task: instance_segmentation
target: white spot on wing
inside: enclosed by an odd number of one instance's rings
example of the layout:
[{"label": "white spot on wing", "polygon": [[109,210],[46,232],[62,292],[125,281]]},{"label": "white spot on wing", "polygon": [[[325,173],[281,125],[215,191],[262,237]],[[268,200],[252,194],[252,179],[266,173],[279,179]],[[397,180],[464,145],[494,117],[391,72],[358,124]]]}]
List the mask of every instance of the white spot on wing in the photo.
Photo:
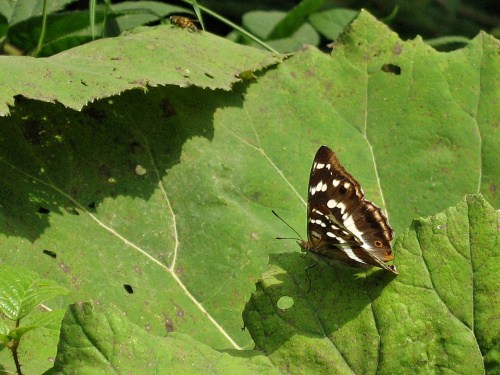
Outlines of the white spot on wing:
[{"label": "white spot on wing", "polygon": [[344,184],[344,188],[349,189],[349,188],[351,185],[349,182],[345,182]]},{"label": "white spot on wing", "polygon": [[317,209],[313,209],[312,212],[312,213],[317,214],[323,216],[325,216],[322,212]]},{"label": "white spot on wing", "polygon": [[342,203],[338,202],[333,199],[330,199],[327,203],[327,207],[331,209],[336,207],[340,209],[342,215],[343,215],[342,219],[345,220],[344,214],[346,210],[346,205]]},{"label": "white spot on wing", "polygon": [[352,216],[348,216],[344,221],[344,227],[348,228],[353,234],[355,231],[359,233],[359,231],[357,231],[357,229],[352,218]]},{"label": "white spot on wing", "polygon": [[325,164],[321,163],[315,163],[314,168],[315,169],[323,169],[325,166]]},{"label": "white spot on wing", "polygon": [[321,181],[319,181],[316,186],[315,189],[317,191],[322,191],[322,190],[324,183]]},{"label": "white spot on wing", "polygon": [[341,180],[333,180],[332,183],[333,186],[336,187],[339,185],[340,181]]},{"label": "white spot on wing", "polygon": [[344,249],[343,249],[349,258],[356,261],[360,263],[366,264],[367,263],[355,255],[353,251],[351,249],[347,248],[346,248]]},{"label": "white spot on wing", "polygon": [[353,220],[352,216],[348,216],[344,221],[344,227],[350,231],[359,241],[361,241],[366,249],[369,249],[370,247],[364,240],[362,236],[364,232],[359,231],[356,226]]},{"label": "white spot on wing", "polygon": [[311,220],[311,223],[319,225],[324,228],[326,227],[326,223],[325,223],[321,220],[319,219],[315,219],[317,220]]}]

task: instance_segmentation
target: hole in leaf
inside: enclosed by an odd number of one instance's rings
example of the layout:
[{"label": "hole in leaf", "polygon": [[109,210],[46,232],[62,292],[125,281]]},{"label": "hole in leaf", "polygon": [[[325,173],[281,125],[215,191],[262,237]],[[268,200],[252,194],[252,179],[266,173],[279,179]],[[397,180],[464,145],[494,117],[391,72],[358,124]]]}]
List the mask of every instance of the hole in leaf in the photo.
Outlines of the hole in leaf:
[{"label": "hole in leaf", "polygon": [[392,64],[384,64],[381,69],[383,72],[390,73],[397,75],[400,75],[401,73],[401,69],[399,66]]},{"label": "hole in leaf", "polygon": [[69,214],[76,215],[76,216],[80,215],[78,211],[75,209],[70,207],[66,207],[65,209]]},{"label": "hole in leaf", "polygon": [[43,214],[48,214],[50,211],[47,209],[43,207],[41,207],[38,209],[38,213]]},{"label": "hole in leaf", "polygon": [[128,284],[123,284],[124,289],[128,292],[126,293],[132,294],[134,293],[133,290],[132,286]]},{"label": "hole in leaf", "polygon": [[50,257],[55,259],[57,256],[58,255],[54,252],[49,250],[43,250],[43,254],[50,256]]}]

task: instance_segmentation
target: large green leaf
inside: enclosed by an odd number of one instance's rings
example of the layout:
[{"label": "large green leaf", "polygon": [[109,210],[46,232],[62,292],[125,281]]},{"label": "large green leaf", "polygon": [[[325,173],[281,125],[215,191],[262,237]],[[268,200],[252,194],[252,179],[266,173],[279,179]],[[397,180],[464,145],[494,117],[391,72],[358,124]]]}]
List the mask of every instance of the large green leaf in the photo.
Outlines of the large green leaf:
[{"label": "large green leaf", "polygon": [[[301,49],[305,45],[318,45],[320,40],[318,33],[309,24],[304,22],[305,18],[302,16],[298,18],[295,15],[289,18],[290,14],[278,11],[252,11],[245,14],[242,20],[243,24],[250,32],[266,41],[266,43],[282,53],[290,53]],[[255,41],[242,37],[239,40],[249,45],[262,48]],[[277,28],[281,29],[277,36],[281,36],[281,38],[273,38],[271,39],[267,36]],[[287,24],[287,21],[291,21],[291,24]]]},{"label": "large green leaf", "polygon": [[[500,202],[495,191],[500,174],[497,102],[498,41],[482,33],[463,50],[439,54],[419,40],[405,42],[363,11],[333,48],[331,56],[310,47],[263,72],[253,82],[239,83],[244,72],[262,69],[281,60],[272,55],[246,47],[236,46],[204,32],[194,33],[170,27],[138,32],[127,37],[99,41],[47,59],[3,59],[3,109],[16,93],[36,100],[17,99],[9,118],[0,118],[0,200],[1,262],[28,266],[70,288],[72,292],[52,309],[76,301],[112,302],[121,308],[134,323],[158,336],[174,330],[216,348],[253,348],[253,342],[242,326],[241,313],[259,275],[265,270],[269,255],[300,250],[294,242],[274,241],[276,235],[286,236],[289,230],[270,213],[274,208],[303,234],[305,230],[305,200],[309,170],[315,152],[322,143],[332,147],[344,165],[361,183],[368,198],[385,209],[398,235],[409,226],[413,217],[433,214],[454,204],[466,193],[482,192],[496,207]],[[37,355],[40,345],[26,343],[25,351],[49,366],[48,355]],[[402,273],[412,274],[396,252],[396,264]],[[32,361],[31,373],[40,372],[41,362]],[[63,107],[77,109],[94,100],[80,113]],[[363,298],[353,309],[358,310],[368,302]],[[148,85],[164,87],[127,91]],[[56,343],[44,344],[55,354]],[[342,269],[348,280],[353,270]]]},{"label": "large green leaf", "polygon": [[358,13],[358,11],[344,8],[336,8],[318,12],[310,15],[308,19],[312,26],[327,38],[330,40],[336,40],[338,36],[342,33],[346,26],[351,23]]},{"label": "large green leaf", "polygon": [[[331,267],[320,265],[310,270],[312,285],[310,292],[304,269],[311,261],[294,254],[283,254],[271,257],[269,268],[263,275],[244,313],[244,320],[256,343],[270,358],[276,366],[295,374],[323,373],[328,374],[445,373],[470,374],[500,373],[500,321],[497,314],[500,309],[500,297],[498,287],[500,281],[499,214],[480,196],[468,196],[460,204],[430,218],[416,220],[410,229],[404,232],[395,244],[396,260],[401,274],[397,277],[385,271],[354,272],[343,267]],[[283,296],[294,299],[294,305],[286,310],[276,305]]]},{"label": "large green leaf", "polygon": [[[2,1],[3,4],[1,5],[2,13],[9,21],[9,25],[14,25],[31,17],[42,16],[45,5],[47,13],[55,12],[62,9],[75,0],[57,0],[49,2],[45,2],[41,0],[21,0],[9,4],[9,1]],[[6,10],[11,7],[10,12]]]},{"label": "large green leaf", "polygon": [[302,0],[300,3],[287,13],[287,15],[276,24],[268,35],[267,40],[279,39],[288,37],[293,34],[305,23],[308,16],[320,8],[323,4],[323,0]]},{"label": "large green leaf", "polygon": [[[48,58],[36,59],[24,56],[16,57],[0,56],[2,90],[0,92],[0,115],[8,114],[8,107],[14,104],[13,97],[19,95],[40,101],[60,103],[67,107],[79,110],[89,102],[119,94],[124,91],[139,88],[145,91],[147,87],[171,84],[186,87],[192,85],[208,88],[229,90],[234,83],[241,81],[239,75],[248,71],[254,71],[278,62],[278,58],[269,53],[235,44],[224,39],[207,33],[192,33],[169,25],[152,28],[137,29],[125,36],[109,39],[102,39]],[[80,22],[73,26],[76,33],[75,37],[79,37],[80,26],[86,28],[78,14],[72,16]],[[62,18],[60,22],[69,22]]]},{"label": "large green leaf", "polygon": [[58,354],[55,362],[53,374],[127,374],[132,372],[143,374],[172,374],[176,373],[203,374],[257,374],[277,374],[268,360],[263,356],[257,354],[247,358],[241,358],[217,351],[205,344],[200,343],[187,335],[170,333],[165,337],[154,336],[128,321],[123,312],[112,306],[101,306],[97,304],[83,303],[70,306],[63,322]]}]

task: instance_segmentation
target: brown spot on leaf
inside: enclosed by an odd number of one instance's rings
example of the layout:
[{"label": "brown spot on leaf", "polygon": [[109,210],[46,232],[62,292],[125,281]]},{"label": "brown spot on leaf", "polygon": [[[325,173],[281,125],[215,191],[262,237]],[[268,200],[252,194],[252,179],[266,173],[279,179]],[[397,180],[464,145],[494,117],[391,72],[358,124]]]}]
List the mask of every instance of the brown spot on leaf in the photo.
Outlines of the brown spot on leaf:
[{"label": "brown spot on leaf", "polygon": [[173,332],[175,330],[174,327],[172,320],[164,314],[165,318],[165,328],[167,332]]},{"label": "brown spot on leaf", "polygon": [[177,275],[182,276],[184,275],[184,271],[183,267],[177,267],[176,270],[175,269]]},{"label": "brown spot on leaf", "polygon": [[66,265],[64,264],[66,263],[61,262],[59,265],[62,270],[66,273],[70,273],[71,271],[71,267],[70,267]]},{"label": "brown spot on leaf", "polygon": [[496,195],[496,191],[497,189],[496,185],[492,184],[491,184],[489,189],[492,194],[495,195]]},{"label": "brown spot on leaf", "polygon": [[403,47],[404,46],[400,43],[396,43],[393,49],[393,53],[397,56],[398,56],[402,53]]}]

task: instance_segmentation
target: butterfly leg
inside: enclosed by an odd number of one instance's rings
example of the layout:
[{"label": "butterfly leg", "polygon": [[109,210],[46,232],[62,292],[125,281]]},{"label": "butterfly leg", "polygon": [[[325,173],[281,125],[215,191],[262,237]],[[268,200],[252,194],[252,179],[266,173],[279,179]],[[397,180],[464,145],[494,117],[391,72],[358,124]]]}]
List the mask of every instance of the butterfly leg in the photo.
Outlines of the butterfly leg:
[{"label": "butterfly leg", "polygon": [[309,293],[311,289],[311,284],[312,286],[311,280],[309,275],[308,270],[318,265],[319,263],[320,262],[316,262],[310,265],[305,268],[306,275],[309,282],[309,287],[307,292]]}]

